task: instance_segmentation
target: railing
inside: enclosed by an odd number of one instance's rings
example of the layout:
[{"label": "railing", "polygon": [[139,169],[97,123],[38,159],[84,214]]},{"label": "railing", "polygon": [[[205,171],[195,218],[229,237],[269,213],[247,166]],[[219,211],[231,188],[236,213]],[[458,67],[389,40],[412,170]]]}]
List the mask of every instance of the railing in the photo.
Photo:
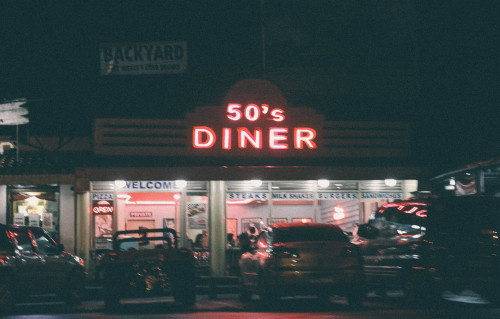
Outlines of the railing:
[{"label": "railing", "polygon": [[[210,276],[210,251],[207,249],[193,248],[194,255],[196,260],[197,274],[201,276]],[[238,261],[241,255],[241,251],[240,248],[227,248],[226,251],[226,276],[236,276],[239,274],[239,270]]]}]

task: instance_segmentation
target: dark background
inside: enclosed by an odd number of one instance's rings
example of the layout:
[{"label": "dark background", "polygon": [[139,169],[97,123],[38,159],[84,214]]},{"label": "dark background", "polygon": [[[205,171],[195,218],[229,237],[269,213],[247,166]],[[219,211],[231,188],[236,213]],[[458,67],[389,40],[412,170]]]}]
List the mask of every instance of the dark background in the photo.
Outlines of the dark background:
[{"label": "dark background", "polygon": [[[92,119],[101,117],[183,118],[186,112],[202,105],[218,105],[230,85],[244,78],[270,78],[283,88],[292,105],[314,107],[329,120],[403,121],[411,123],[413,131],[413,161],[424,165],[455,166],[500,156],[499,75],[500,3],[496,1],[228,1],[7,1],[0,2],[0,101],[27,97],[30,123],[21,127],[22,136],[92,136]],[[149,41],[188,41],[188,70],[185,74],[120,76],[99,76],[99,44],[106,42],[144,42]],[[2,126],[0,132],[3,136],[16,134],[14,127]],[[265,71],[262,61],[262,33],[265,37]]]}]

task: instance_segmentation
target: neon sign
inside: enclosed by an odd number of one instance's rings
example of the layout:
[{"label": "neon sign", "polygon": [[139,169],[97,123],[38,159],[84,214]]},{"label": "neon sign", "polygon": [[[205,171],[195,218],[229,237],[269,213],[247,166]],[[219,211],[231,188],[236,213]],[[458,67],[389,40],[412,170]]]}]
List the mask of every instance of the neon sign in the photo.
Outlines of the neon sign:
[{"label": "neon sign", "polygon": [[114,212],[113,200],[93,200],[92,211],[94,215],[111,214],[115,213]]},{"label": "neon sign", "polygon": [[[194,126],[192,132],[192,144],[195,149],[204,149],[219,148],[223,150],[240,149],[262,149],[281,150],[294,149],[298,150],[307,149],[317,149],[317,145],[315,141],[317,134],[316,130],[312,128],[303,126],[293,127],[289,127],[282,125],[286,118],[285,111],[280,108],[272,108],[265,104],[258,105],[254,104],[249,104],[245,106],[235,103],[228,103],[225,116],[230,122],[217,130],[207,126]],[[264,121],[263,125],[249,128],[243,126],[233,127],[243,121],[244,122],[256,123]]]}]

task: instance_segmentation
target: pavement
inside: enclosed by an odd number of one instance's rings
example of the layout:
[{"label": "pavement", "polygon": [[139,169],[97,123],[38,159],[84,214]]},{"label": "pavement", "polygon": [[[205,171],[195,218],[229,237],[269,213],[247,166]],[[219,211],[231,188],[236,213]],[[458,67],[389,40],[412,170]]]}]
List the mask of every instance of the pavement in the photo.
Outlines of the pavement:
[{"label": "pavement", "polygon": [[[113,318],[117,317],[129,317],[127,318],[141,317],[145,318],[149,315],[168,314],[215,313],[220,312],[233,313],[244,312],[251,308],[251,304],[245,304],[240,302],[237,295],[221,295],[215,300],[207,297],[209,295],[199,295],[194,306],[186,308],[174,301],[173,297],[127,298],[120,299],[120,305],[118,308],[111,310],[106,309],[103,301],[98,299],[84,300],[79,305],[73,306],[68,305],[55,296],[43,296],[17,303],[9,317],[16,318],[29,318],[27,317],[40,318],[42,313],[46,318],[62,318],[85,317],[87,313],[92,316],[100,316]],[[5,316],[1,312],[0,317]]]}]

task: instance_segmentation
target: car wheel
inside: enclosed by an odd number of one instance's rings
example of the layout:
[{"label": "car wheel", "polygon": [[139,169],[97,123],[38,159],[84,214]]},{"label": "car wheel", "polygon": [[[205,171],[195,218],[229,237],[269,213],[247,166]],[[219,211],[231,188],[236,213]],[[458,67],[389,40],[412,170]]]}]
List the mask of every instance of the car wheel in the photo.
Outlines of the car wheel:
[{"label": "car wheel", "polygon": [[103,297],[104,303],[106,310],[116,310],[120,305],[120,294],[119,296],[120,291],[118,290],[119,282],[115,275],[118,274],[112,270],[114,269],[105,269],[103,273],[103,286],[104,290],[103,293]]},{"label": "car wheel", "polygon": [[170,272],[176,275],[169,276],[169,272],[167,272],[168,282],[169,285],[172,285],[173,290],[173,294],[175,302],[181,304],[181,306],[186,308],[191,307],[196,303],[196,279],[195,270],[193,264],[186,263],[181,266],[178,266],[177,269],[171,269]]},{"label": "car wheel", "polygon": [[330,294],[326,293],[322,293],[318,295],[318,301],[322,304],[326,304],[330,302]]},{"label": "car wheel", "polygon": [[112,310],[116,310],[120,305],[120,300],[118,296],[113,294],[108,293],[110,292],[105,292],[104,301],[105,309],[109,311]]},{"label": "car wheel", "polygon": [[81,301],[85,285],[85,275],[80,271],[73,271],[69,276],[69,278],[66,284],[66,287],[64,291],[65,295],[64,296],[65,302],[69,305],[77,305],[81,303]]},{"label": "car wheel", "polygon": [[196,291],[194,285],[185,285],[181,288],[179,287],[175,288],[174,297],[175,302],[181,303],[180,304],[184,307],[190,307],[194,305],[196,301]]},{"label": "car wheel", "polygon": [[366,292],[362,289],[354,289],[349,291],[348,291],[345,296],[348,304],[351,308],[361,308],[366,297]]},{"label": "car wheel", "polygon": [[414,279],[409,279],[404,282],[404,286],[403,288],[406,302],[410,305],[420,305],[437,304],[441,302],[441,296],[440,289],[432,285],[428,282],[421,278],[419,282]]},{"label": "car wheel", "polygon": [[[14,306],[14,299],[13,292],[11,286],[8,282],[0,282],[0,311],[3,313],[8,313],[12,311]],[[5,278],[0,279],[0,280],[4,280]]]},{"label": "car wheel", "polygon": [[268,306],[272,306],[277,304],[280,298],[279,294],[275,289],[271,289],[266,282],[262,273],[261,275],[260,273],[258,281],[259,285],[259,295],[263,305]]},{"label": "car wheel", "polygon": [[239,283],[239,297],[240,301],[249,301],[251,298],[251,294],[247,287],[246,287],[242,278],[240,278]]}]

